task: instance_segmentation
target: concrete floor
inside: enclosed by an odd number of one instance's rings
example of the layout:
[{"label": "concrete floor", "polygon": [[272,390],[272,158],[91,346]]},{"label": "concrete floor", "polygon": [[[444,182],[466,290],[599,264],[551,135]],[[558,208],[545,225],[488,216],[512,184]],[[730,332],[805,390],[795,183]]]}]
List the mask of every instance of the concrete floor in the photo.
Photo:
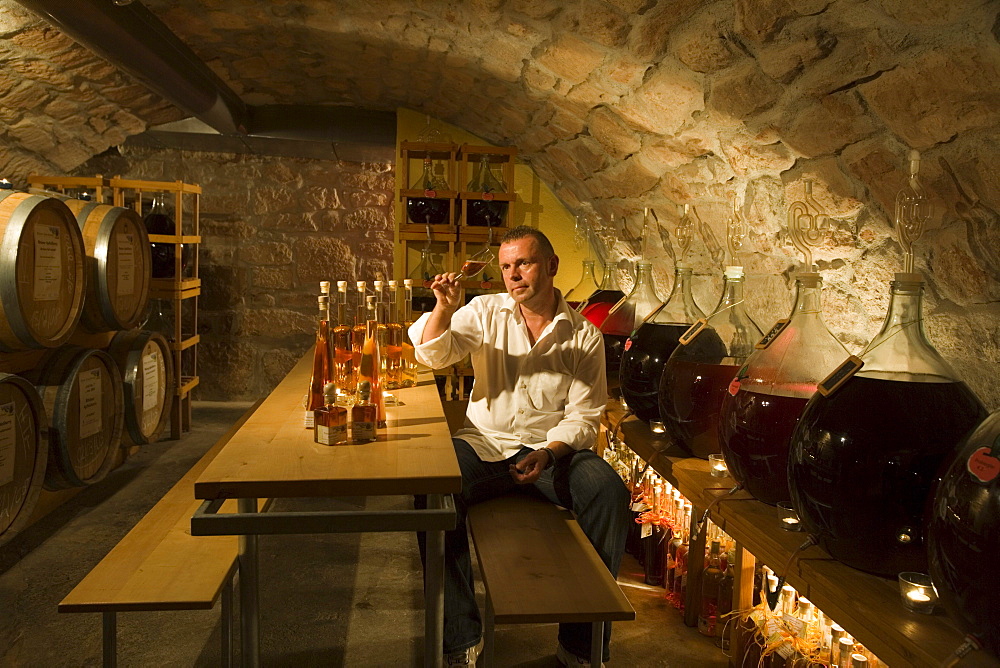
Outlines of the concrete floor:
[{"label": "concrete floor", "polygon": [[[58,614],[55,606],[244,411],[248,404],[195,403],[193,429],[180,440],[147,446],[101,483],[77,495],[0,549],[0,666],[95,666],[101,663],[100,617],[95,614]],[[414,535],[373,533],[360,535],[272,536],[261,537],[261,657],[265,666],[416,666],[422,664],[422,605],[420,567]],[[642,585],[639,566],[628,556],[619,582],[638,613],[636,622],[616,624],[611,665],[724,668],[727,661],[714,642],[682,624],[679,613],[664,602],[661,591]],[[219,606],[215,610],[131,613],[118,615],[119,661],[121,666],[215,666],[219,660]],[[555,625],[498,626],[496,665],[541,668],[555,667]],[[348,498],[331,500],[288,500],[280,508],[401,507],[407,499]]]}]

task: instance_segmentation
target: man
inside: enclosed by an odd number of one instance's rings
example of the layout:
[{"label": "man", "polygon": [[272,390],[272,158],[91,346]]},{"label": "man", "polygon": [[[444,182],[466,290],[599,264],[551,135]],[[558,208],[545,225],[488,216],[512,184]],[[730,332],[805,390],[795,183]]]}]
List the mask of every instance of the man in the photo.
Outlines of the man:
[{"label": "man", "polygon": [[[437,300],[432,312],[421,317],[409,330],[418,361],[433,368],[443,368],[470,354],[476,376],[464,427],[454,434],[453,441],[463,477],[462,493],[456,496],[457,529],[446,534],[444,650],[448,665],[473,665],[482,645],[482,625],[476,601],[466,525],[466,509],[472,504],[513,491],[536,494],[571,510],[612,574],[616,575],[622,558],[628,522],[628,492],[617,474],[592,449],[607,396],[602,334],[588,321],[569,307],[553,283],[560,262],[546,236],[534,228],[523,226],[510,230],[501,241],[498,258],[507,294],[482,295],[461,308],[463,292],[454,272],[436,276],[431,285]],[[591,624],[560,624],[557,656],[564,665],[588,666]],[[605,633],[605,661],[611,629],[608,623]]]}]

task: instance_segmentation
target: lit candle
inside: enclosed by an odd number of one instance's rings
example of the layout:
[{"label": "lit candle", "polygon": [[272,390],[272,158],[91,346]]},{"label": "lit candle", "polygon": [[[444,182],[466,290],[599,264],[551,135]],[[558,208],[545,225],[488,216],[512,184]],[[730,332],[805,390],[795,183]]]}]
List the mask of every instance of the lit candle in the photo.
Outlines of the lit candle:
[{"label": "lit candle", "polygon": [[907,592],[906,596],[912,601],[916,603],[928,603],[931,599],[928,595],[921,591],[917,590],[914,590]]},{"label": "lit candle", "polygon": [[710,454],[709,456],[710,472],[713,477],[724,477],[728,474],[728,469],[722,454]]},{"label": "lit candle", "polygon": [[786,517],[781,520],[787,525],[792,526],[797,525],[799,524],[799,520],[797,518],[791,517]]},{"label": "lit candle", "polygon": [[937,593],[928,575],[908,572],[900,573],[898,577],[902,603],[908,610],[924,614],[932,614],[937,602]]}]

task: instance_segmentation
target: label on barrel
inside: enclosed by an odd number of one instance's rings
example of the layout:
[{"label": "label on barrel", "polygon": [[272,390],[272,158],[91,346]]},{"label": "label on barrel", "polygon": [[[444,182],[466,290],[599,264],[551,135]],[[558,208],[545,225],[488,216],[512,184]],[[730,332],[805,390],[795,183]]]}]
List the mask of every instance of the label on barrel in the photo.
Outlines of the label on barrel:
[{"label": "label on barrel", "polygon": [[102,376],[100,367],[94,369],[80,372],[78,377],[80,409],[79,437],[83,439],[101,432],[102,427],[101,395],[102,387]]},{"label": "label on barrel", "polygon": [[157,403],[160,375],[159,367],[160,365],[159,353],[154,351],[142,356],[142,380],[143,384],[142,393],[142,413],[157,408]]},{"label": "label on barrel", "polygon": [[13,402],[0,405],[0,487],[13,481],[14,477],[16,445],[16,433],[15,406]]},{"label": "label on barrel", "polygon": [[115,235],[116,242],[118,277],[116,296],[122,296],[133,295],[135,291],[135,234],[126,232]]},{"label": "label on barrel", "polygon": [[62,267],[60,230],[57,226],[34,225],[34,270],[33,299],[37,301],[51,301],[59,299],[62,276]]}]

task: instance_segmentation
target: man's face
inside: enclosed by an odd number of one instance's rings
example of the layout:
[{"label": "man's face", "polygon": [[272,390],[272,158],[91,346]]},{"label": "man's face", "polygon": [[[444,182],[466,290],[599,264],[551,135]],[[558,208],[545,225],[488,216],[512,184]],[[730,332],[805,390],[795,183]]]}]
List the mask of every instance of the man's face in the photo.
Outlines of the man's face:
[{"label": "man's face", "polygon": [[500,245],[498,260],[507,291],[517,303],[531,303],[539,299],[547,299],[553,289],[553,280],[558,267],[558,257],[554,255],[546,258],[535,238],[530,236]]}]

